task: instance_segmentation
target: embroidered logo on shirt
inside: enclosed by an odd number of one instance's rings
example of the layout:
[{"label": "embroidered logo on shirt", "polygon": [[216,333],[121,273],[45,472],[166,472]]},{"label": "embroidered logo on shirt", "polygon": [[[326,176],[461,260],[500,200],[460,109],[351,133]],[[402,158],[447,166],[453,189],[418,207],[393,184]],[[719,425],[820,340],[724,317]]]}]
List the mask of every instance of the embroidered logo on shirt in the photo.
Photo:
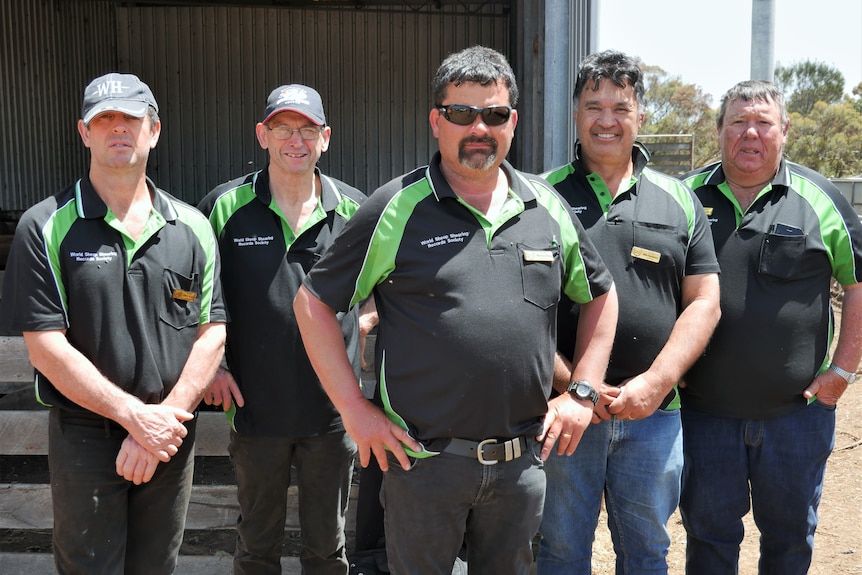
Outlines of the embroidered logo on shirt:
[{"label": "embroidered logo on shirt", "polygon": [[271,235],[267,236],[256,236],[236,238],[232,238],[234,243],[237,247],[260,246],[267,246],[274,240],[274,236]]},{"label": "embroidered logo on shirt", "polygon": [[69,257],[77,262],[110,262],[120,254],[115,250],[107,250],[98,252],[80,251],[79,252],[73,251],[69,251]]},{"label": "embroidered logo on shirt", "polygon": [[443,245],[454,243],[463,243],[466,238],[470,236],[470,232],[464,231],[460,232],[456,232],[447,234],[444,234],[429,238],[420,241],[421,245],[429,249]]}]

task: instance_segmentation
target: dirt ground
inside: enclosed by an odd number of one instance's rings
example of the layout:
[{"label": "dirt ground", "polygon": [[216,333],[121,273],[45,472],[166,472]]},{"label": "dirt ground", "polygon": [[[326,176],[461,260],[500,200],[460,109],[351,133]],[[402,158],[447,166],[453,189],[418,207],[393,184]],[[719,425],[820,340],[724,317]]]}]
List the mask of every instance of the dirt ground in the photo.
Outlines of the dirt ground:
[{"label": "dirt ground", "polygon": [[[815,536],[815,551],[809,575],[862,575],[862,376],[859,381],[846,391],[838,404],[835,448],[827,464],[824,489],[819,511],[819,523]],[[614,571],[614,555],[610,535],[606,528],[606,518],[602,516],[594,545],[593,566],[594,575],[612,575]],[[741,549],[739,568],[740,575],[756,575],[759,552],[759,535],[750,512],[744,521],[746,535]],[[685,533],[678,511],[670,520],[669,525],[672,541],[668,559],[670,575],[684,574]],[[840,322],[840,315],[836,312],[836,322]]]}]

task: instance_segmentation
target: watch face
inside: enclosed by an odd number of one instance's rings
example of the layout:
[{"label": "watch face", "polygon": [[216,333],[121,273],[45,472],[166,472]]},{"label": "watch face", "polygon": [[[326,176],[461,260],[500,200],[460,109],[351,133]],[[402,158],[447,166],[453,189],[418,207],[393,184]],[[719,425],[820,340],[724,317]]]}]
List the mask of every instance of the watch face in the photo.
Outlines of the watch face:
[{"label": "watch face", "polygon": [[580,382],[576,387],[574,391],[576,396],[580,399],[590,399],[590,388],[586,385]]}]

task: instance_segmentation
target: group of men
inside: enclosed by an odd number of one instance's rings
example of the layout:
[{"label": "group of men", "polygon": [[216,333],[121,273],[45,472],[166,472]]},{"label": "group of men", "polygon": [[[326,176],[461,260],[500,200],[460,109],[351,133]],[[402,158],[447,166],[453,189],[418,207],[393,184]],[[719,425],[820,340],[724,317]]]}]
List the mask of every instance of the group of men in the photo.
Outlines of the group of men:
[{"label": "group of men", "polygon": [[[23,332],[34,368],[39,401],[52,406],[49,431],[55,562],[58,573],[173,573],[176,564],[192,482],[195,409],[201,400],[225,408],[240,509],[234,574],[279,573],[291,467],[297,474],[304,574],[347,574],[345,519],[354,458],[379,465],[388,569],[396,574],[447,575],[463,548],[470,572],[525,575],[534,563],[532,541],[540,532],[537,573],[591,573],[592,542],[604,500],[620,573],[667,573],[668,519],[679,505],[687,533],[687,573],[734,573],[749,504],[761,534],[761,573],[805,573],[810,565],[824,470],[834,437],[835,405],[853,379],[862,354],[862,224],[829,180],[782,157],[789,124],[782,95],[770,82],[742,81],[723,95],[717,123],[722,159],[677,181],[648,167],[649,152],[635,140],[645,117],[644,77],[635,59],[614,50],[592,54],[580,66],[573,98],[578,138],[572,162],[539,177],[519,171],[506,160],[518,122],[518,86],[508,61],[497,51],[475,46],[446,57],[433,80],[429,122],[440,149],[425,166],[394,179],[368,196],[316,168],[332,136],[318,92],[304,85],[284,85],[271,92],[254,134],[270,160],[265,168],[216,187],[193,209],[155,187],[144,170],[161,128],[153,92],[134,75],[107,74],[86,87],[78,130],[91,158],[88,176],[25,212],[13,242],[0,309],[0,328]],[[367,400],[359,386],[360,337],[377,323],[375,395]],[[830,291],[832,277],[845,288],[840,336],[830,359],[833,330]]]}]

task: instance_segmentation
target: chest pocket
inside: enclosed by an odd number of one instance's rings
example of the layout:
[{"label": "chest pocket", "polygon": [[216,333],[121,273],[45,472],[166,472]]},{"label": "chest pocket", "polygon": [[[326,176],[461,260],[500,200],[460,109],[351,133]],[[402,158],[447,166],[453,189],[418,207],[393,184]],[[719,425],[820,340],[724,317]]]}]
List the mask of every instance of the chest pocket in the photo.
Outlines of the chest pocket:
[{"label": "chest pocket", "polygon": [[162,321],[176,329],[197,326],[200,320],[202,292],[199,275],[195,274],[190,278],[172,270],[166,269],[163,276],[163,293],[162,308],[159,313]]},{"label": "chest pocket", "polygon": [[542,309],[547,309],[559,302],[562,285],[562,263],[558,247],[535,248],[518,243],[518,253],[520,260],[522,283],[524,299]]},{"label": "chest pocket", "polygon": [[[762,242],[758,267],[759,273],[783,280],[794,279],[811,275],[817,271],[815,267],[808,265],[806,249],[807,241],[807,235],[802,229],[784,224],[774,224],[769,233],[765,234]],[[810,273],[805,272],[810,267]]]},{"label": "chest pocket", "polygon": [[684,263],[684,247],[686,243],[685,238],[680,238],[679,230],[674,227],[656,223],[633,221],[632,226],[633,241],[630,255],[630,264],[640,271],[673,269]]}]

